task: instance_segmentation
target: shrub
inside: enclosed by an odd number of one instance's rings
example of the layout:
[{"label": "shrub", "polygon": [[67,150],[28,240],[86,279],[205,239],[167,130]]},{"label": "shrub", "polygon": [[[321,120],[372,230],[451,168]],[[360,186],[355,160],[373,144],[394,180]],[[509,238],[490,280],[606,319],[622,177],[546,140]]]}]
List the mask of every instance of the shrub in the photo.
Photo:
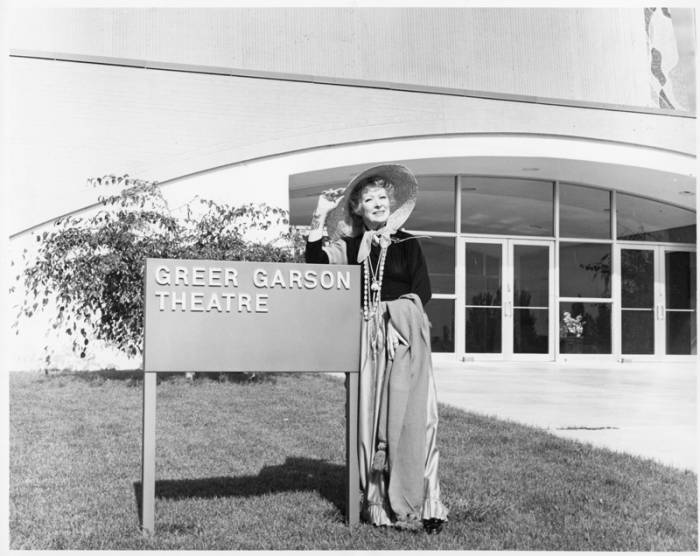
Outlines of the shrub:
[{"label": "shrub", "polygon": [[[248,204],[236,207],[196,198],[177,211],[171,210],[157,183],[123,177],[108,176],[90,181],[98,188],[108,182],[123,186],[119,193],[99,198],[101,208],[89,217],[71,216],[55,221],[53,230],[35,234],[38,250],[35,259],[28,261],[25,249],[25,266],[16,279],[23,282],[25,294],[14,326],[18,328],[20,320],[47,306],[53,298],[58,310],[52,321],[53,328],[61,330],[72,339],[73,351],[85,358],[92,338],[101,340],[130,356],[141,355],[143,334],[143,276],[146,258],[169,258],[283,262],[301,260],[302,239],[298,233],[290,228],[287,212],[282,209],[261,205]],[[263,242],[245,239],[252,234],[273,233],[280,228],[273,241]],[[50,354],[45,363],[50,365]]]}]

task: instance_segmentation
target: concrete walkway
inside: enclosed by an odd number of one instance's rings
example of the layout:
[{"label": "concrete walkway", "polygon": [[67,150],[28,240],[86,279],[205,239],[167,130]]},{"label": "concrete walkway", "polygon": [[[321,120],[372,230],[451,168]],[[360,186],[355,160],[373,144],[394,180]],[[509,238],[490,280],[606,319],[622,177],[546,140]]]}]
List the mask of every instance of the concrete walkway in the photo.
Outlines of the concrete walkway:
[{"label": "concrete walkway", "polygon": [[697,372],[695,363],[592,363],[586,366],[570,363],[508,363],[500,362],[462,363],[433,355],[439,401],[468,411],[544,428],[555,435],[656,460],[664,464],[697,472]]}]

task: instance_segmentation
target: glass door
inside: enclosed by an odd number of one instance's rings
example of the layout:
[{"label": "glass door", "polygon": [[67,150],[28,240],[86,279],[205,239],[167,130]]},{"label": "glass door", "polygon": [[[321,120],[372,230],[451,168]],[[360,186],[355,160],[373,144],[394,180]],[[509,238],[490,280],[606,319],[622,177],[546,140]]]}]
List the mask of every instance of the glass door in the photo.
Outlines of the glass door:
[{"label": "glass door", "polygon": [[464,239],[462,253],[465,259],[460,267],[464,269],[462,303],[464,310],[464,323],[462,351],[467,359],[528,359],[549,360],[553,359],[552,309],[553,311],[552,255],[553,241]]},{"label": "glass door", "polygon": [[540,242],[508,241],[510,264],[508,282],[512,287],[506,286],[506,309],[512,321],[508,326],[512,333],[511,351],[507,354],[515,359],[553,360],[555,335],[550,333],[553,321],[554,300],[552,251],[554,242]]},{"label": "glass door", "polygon": [[696,253],[692,251],[679,249],[672,247],[660,247],[659,251],[663,254],[659,258],[662,267],[660,273],[664,280],[663,297],[664,304],[659,308],[659,314],[664,329],[663,338],[664,342],[662,353],[669,355],[697,355],[696,280]]},{"label": "glass door", "polygon": [[633,246],[620,246],[618,252],[620,284],[619,322],[620,350],[621,355],[651,355],[664,352],[660,343],[662,336],[659,307],[662,300],[662,293],[658,276],[658,251],[656,247]]},{"label": "glass door", "polygon": [[463,286],[461,304],[464,309],[464,333],[459,335],[462,346],[461,351],[470,359],[501,359],[503,350],[503,325],[504,321],[502,297],[505,242],[498,240],[479,240],[477,241],[465,241],[460,253],[465,257],[464,264],[458,264],[458,269],[463,269],[464,275],[461,281]]},{"label": "glass door", "polygon": [[696,255],[693,250],[674,247],[622,244],[617,247],[617,259],[620,268],[614,273],[619,275],[619,306],[616,317],[619,334],[619,352],[622,357],[628,356],[640,359],[671,355],[693,355],[697,353],[696,308]]}]

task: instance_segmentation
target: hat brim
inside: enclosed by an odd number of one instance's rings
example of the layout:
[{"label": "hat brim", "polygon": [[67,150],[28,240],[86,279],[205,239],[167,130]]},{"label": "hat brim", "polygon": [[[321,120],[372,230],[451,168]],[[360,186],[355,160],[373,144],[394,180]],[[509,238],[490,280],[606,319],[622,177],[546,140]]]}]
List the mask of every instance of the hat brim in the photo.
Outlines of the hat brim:
[{"label": "hat brim", "polygon": [[326,225],[330,239],[334,240],[343,237],[360,235],[361,231],[356,228],[350,205],[350,197],[357,188],[365,185],[372,178],[379,177],[393,184],[393,201],[387,226],[395,230],[400,228],[409,217],[415,205],[418,188],[417,180],[411,171],[405,166],[396,164],[388,164],[368,168],[356,176],[349,182],[339,203],[327,216]]}]

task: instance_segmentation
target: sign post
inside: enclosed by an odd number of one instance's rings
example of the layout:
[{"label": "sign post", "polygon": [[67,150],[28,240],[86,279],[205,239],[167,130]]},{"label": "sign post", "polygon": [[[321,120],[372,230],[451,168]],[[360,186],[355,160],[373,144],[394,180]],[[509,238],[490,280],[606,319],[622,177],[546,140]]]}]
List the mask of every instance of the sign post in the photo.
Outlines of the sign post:
[{"label": "sign post", "polygon": [[360,349],[360,271],[358,266],[191,260],[147,259],[145,275],[142,488],[142,531],[151,535],[155,528],[156,385],[158,372],[346,372],[346,522],[351,526],[359,523],[359,475],[357,445]]}]

